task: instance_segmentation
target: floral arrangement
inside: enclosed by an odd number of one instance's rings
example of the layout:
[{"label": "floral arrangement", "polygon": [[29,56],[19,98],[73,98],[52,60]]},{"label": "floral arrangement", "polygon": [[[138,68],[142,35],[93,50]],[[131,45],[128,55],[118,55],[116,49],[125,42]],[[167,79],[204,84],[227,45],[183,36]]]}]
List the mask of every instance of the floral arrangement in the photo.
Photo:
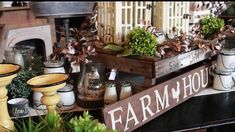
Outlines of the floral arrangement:
[{"label": "floral arrangement", "polygon": [[93,14],[91,16],[87,16],[84,20],[79,28],[70,28],[69,31],[70,37],[69,35],[69,40],[67,43],[65,40],[65,29],[58,33],[61,35],[60,42],[59,42],[61,46],[59,47],[54,46],[53,48],[53,52],[49,57],[49,59],[54,60],[59,60],[63,59],[70,64],[71,64],[70,71],[71,73],[72,68],[80,65],[80,63],[86,63],[89,61],[90,57],[97,54],[94,45],[98,42],[96,34],[97,21],[96,20],[97,15],[95,10]]}]

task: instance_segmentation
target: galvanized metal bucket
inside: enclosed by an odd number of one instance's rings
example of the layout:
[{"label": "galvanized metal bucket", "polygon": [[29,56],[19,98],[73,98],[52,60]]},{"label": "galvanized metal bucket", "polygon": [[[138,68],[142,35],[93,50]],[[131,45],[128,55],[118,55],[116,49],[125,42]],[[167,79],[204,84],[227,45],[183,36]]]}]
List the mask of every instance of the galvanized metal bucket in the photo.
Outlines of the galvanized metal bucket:
[{"label": "galvanized metal bucket", "polygon": [[234,71],[235,69],[235,51],[228,51],[224,50],[226,51],[221,51],[218,56],[217,61],[217,69],[221,70],[222,71]]},{"label": "galvanized metal bucket", "polygon": [[95,5],[95,2],[83,1],[62,1],[58,2],[52,1],[33,1],[30,3],[33,11],[37,17],[45,17],[52,16],[56,18],[76,17],[85,16],[91,14]]},{"label": "galvanized metal bucket", "polygon": [[227,91],[231,90],[235,83],[234,80],[234,72],[227,71],[223,71],[216,69],[215,71],[213,83],[213,87],[214,89]]}]

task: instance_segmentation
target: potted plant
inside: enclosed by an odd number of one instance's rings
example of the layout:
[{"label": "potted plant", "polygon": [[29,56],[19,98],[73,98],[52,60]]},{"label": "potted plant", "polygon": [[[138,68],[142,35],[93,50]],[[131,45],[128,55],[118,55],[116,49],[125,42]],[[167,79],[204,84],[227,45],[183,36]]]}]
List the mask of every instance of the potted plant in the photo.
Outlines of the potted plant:
[{"label": "potted plant", "polygon": [[224,27],[224,20],[221,19],[217,17],[209,16],[210,17],[205,17],[201,19],[200,20],[200,24],[201,32],[205,39],[213,39],[216,35],[217,37],[217,35],[222,27]]},{"label": "potted plant", "polygon": [[76,116],[69,118],[70,116],[71,115],[63,117],[59,114],[58,113],[50,112],[45,116],[44,117],[40,116],[39,116],[38,121],[37,123],[34,119],[36,118],[28,117],[30,118],[26,119],[28,121],[20,120],[19,119],[15,121],[15,132],[41,132],[45,131],[50,132],[117,132],[117,130],[114,130],[107,128],[105,124],[100,122],[98,119],[94,119],[93,116],[90,115],[88,111],[84,111],[83,114],[84,115]]},{"label": "potted plant", "polygon": [[156,52],[157,42],[156,36],[155,36],[145,29],[143,28],[135,28],[129,32],[126,37],[127,37],[127,45],[131,48],[132,52],[133,55],[150,56],[156,56]]},{"label": "potted plant", "polygon": [[36,74],[34,71],[30,70],[22,70],[17,74],[16,78],[13,79],[12,83],[7,86],[7,88],[9,92],[11,98],[27,98],[29,97],[31,93],[31,89],[27,84],[26,82],[31,78],[37,75]]}]

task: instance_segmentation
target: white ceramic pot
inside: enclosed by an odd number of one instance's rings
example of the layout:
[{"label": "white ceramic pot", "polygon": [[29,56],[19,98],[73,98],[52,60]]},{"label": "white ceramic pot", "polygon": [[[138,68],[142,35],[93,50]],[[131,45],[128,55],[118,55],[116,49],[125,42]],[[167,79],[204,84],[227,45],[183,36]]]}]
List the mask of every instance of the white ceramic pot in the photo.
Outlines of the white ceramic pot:
[{"label": "white ceramic pot", "polygon": [[63,61],[55,60],[48,60],[44,62],[44,73],[65,73],[65,70],[63,64],[64,64]]},{"label": "white ceramic pot", "polygon": [[123,82],[121,85],[120,99],[121,100],[126,98],[132,95],[132,91],[131,84],[127,82]]},{"label": "white ceramic pot", "polygon": [[110,84],[106,84],[106,86],[104,98],[104,103],[106,104],[110,104],[116,102],[118,100],[116,88],[115,84],[109,83]]},{"label": "white ceramic pot", "polygon": [[44,105],[41,101],[41,97],[44,95],[40,92],[35,92],[34,90],[33,95],[33,108],[41,110],[46,110],[46,108],[47,110],[46,105]]},{"label": "white ceramic pot", "polygon": [[217,63],[217,69],[223,71],[234,71],[235,69],[235,51],[222,51],[218,54]]},{"label": "white ceramic pot", "polygon": [[215,71],[213,83],[213,88],[219,90],[231,90],[231,89],[234,85],[234,80],[232,72],[225,71],[221,71],[217,69]]},{"label": "white ceramic pot", "polygon": [[7,105],[8,103],[9,112],[10,116],[14,117],[18,117],[25,116],[29,114],[29,103],[28,99],[24,98],[16,98],[8,100]]},{"label": "white ceramic pot", "polygon": [[57,94],[60,96],[60,100],[59,105],[56,106],[58,106],[60,110],[68,110],[74,108],[75,100],[75,94],[73,90],[73,85],[68,83],[67,83],[65,87],[57,91]]}]

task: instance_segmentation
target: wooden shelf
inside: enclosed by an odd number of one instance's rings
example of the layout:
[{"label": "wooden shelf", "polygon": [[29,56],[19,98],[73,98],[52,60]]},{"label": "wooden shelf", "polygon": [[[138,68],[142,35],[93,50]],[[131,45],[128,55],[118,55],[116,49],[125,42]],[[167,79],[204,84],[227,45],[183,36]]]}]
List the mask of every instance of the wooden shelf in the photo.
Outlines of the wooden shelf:
[{"label": "wooden shelf", "polygon": [[2,7],[1,6],[0,11],[14,11],[23,10],[27,10],[32,9],[28,6],[23,6],[25,7]]},{"label": "wooden shelf", "polygon": [[[38,110],[31,107],[29,109],[29,114],[25,116],[21,117],[10,117],[13,119],[27,117],[32,116],[36,116],[45,115],[47,112],[47,110]],[[73,109],[69,110],[63,110],[65,111],[61,110],[56,110],[60,113],[67,113],[78,112],[82,112],[86,110],[100,110],[98,109],[86,109],[79,107],[76,103],[75,106]]]}]

